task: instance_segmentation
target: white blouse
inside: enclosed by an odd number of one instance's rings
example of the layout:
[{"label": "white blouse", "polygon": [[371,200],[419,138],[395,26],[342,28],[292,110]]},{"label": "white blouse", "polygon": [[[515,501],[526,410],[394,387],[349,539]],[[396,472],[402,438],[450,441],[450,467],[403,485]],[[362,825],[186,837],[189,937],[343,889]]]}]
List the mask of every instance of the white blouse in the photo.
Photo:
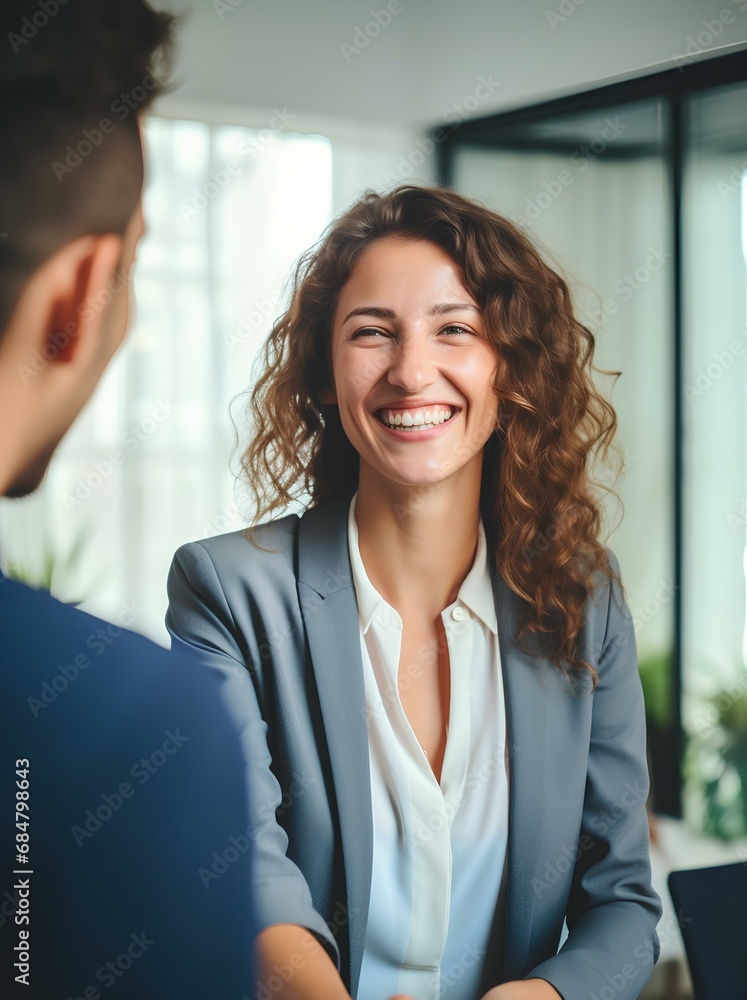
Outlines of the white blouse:
[{"label": "white blouse", "polygon": [[398,612],[381,597],[368,578],[360,554],[355,511],[356,492],[349,507],[348,538],[359,615],[366,702],[374,836],[371,894],[358,1000],[386,1000],[397,992],[422,1000],[479,1000],[479,982],[487,957],[487,944],[502,884],[508,833],[508,765],[505,747],[506,721],[497,624],[484,529],[480,520],[476,558],[455,599],[442,613],[450,660],[451,696],[445,755],[440,785],[410,724],[399,697],[398,676],[403,623]]}]

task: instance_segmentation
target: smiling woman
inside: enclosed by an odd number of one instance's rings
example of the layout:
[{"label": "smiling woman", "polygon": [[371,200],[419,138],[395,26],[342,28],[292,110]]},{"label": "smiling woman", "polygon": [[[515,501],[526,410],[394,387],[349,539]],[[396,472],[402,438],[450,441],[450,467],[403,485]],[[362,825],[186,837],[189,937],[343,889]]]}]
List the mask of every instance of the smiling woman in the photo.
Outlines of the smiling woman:
[{"label": "smiling woman", "polygon": [[[495,428],[497,398],[492,386],[497,363],[497,350],[485,331],[481,310],[463,284],[457,265],[441,247],[429,241],[384,236],[362,254],[341,292],[332,323],[332,389],[319,395],[323,403],[336,405],[346,436],[358,453],[360,468],[359,488],[370,480],[381,480],[380,490],[389,479],[402,486],[451,482],[453,489],[468,477],[479,485],[483,446]],[[407,442],[407,448],[395,447],[395,441]],[[416,447],[426,441],[433,443],[428,448]]]},{"label": "smiling woman", "polygon": [[[249,396],[255,431],[241,462],[257,505],[253,527],[180,547],[170,571],[168,624],[175,646],[195,646],[216,663],[249,670],[256,699],[243,707],[267,738],[247,748],[256,807],[258,950],[267,982],[284,997],[557,1000],[614,990],[619,1000],[638,996],[658,954],[659,899],[651,888],[646,813],[645,725],[633,626],[614,553],[600,541],[600,495],[590,469],[612,447],[617,417],[592,382],[594,337],[575,317],[567,286],[519,230],[501,217],[451,191],[405,185],[386,195],[366,193],[300,261],[289,309],[276,322],[264,346],[264,370]],[[305,493],[312,498],[305,512],[262,521]],[[292,970],[291,982],[272,975],[279,968]],[[624,817],[624,822],[599,823],[604,814]],[[303,793],[288,792],[302,775]],[[569,937],[558,953],[564,920]]]}]

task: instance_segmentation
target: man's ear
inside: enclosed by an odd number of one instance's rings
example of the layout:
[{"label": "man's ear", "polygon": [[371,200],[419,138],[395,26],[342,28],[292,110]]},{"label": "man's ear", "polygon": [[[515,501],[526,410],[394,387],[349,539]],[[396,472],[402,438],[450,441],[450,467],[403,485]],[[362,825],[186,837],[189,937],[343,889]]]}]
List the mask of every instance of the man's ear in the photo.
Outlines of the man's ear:
[{"label": "man's ear", "polygon": [[75,360],[84,361],[82,354],[95,355],[100,350],[99,335],[103,316],[111,299],[110,284],[122,256],[123,239],[114,234],[84,236],[62,248],[55,257],[50,290],[55,294],[50,300],[49,317],[47,323],[47,351],[58,349],[57,360],[63,363]]},{"label": "man's ear", "polygon": [[85,362],[101,350],[99,333],[106,307],[113,297],[109,287],[122,255],[123,239],[117,234],[91,234],[72,241],[61,248],[34,273],[22,292],[16,316],[18,332],[30,334],[35,343],[27,345],[36,349],[50,363]]}]

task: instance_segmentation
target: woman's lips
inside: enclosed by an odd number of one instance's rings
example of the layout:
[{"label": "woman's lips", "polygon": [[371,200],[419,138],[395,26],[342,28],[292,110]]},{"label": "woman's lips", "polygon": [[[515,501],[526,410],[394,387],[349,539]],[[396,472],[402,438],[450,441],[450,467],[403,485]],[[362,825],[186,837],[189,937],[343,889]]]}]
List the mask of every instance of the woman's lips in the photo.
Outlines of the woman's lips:
[{"label": "woman's lips", "polygon": [[393,425],[386,422],[377,414],[384,411],[378,411],[374,416],[377,422],[389,434],[400,440],[426,440],[439,435],[443,431],[458,417],[462,409],[453,407],[443,407],[443,409],[451,409],[451,416],[442,422],[434,424],[429,422],[411,426]]}]

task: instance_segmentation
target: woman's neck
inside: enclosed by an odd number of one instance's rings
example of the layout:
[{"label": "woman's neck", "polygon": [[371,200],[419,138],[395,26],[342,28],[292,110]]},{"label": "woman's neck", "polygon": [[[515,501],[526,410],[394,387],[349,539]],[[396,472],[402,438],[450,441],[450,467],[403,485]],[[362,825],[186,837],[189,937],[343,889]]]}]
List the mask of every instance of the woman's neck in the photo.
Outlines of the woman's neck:
[{"label": "woman's neck", "polygon": [[355,508],[361,558],[371,583],[387,602],[404,618],[432,623],[448,605],[453,602],[474,561],[478,537],[481,463],[471,463],[456,475],[437,483],[410,487],[387,480],[362,464]]}]

